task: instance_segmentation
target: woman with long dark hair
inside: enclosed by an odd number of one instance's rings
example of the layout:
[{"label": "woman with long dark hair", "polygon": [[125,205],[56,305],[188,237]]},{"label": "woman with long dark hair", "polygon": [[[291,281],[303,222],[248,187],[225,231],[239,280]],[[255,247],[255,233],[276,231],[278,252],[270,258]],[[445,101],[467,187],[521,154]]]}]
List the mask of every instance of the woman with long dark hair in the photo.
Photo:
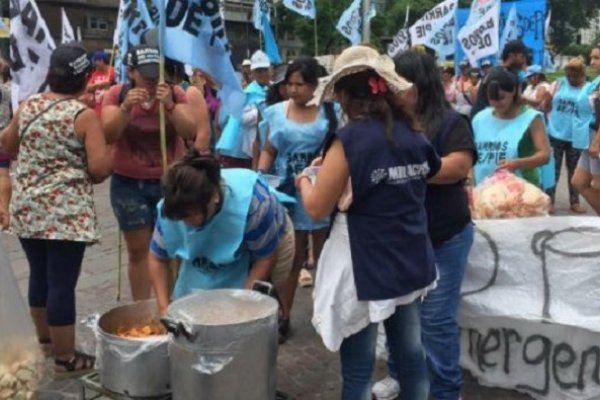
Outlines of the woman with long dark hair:
[{"label": "woman with long dark hair", "polygon": [[275,172],[282,180],[281,190],[290,195],[296,196],[298,204],[292,205],[289,209],[296,233],[296,239],[294,263],[285,290],[281,295],[284,317],[289,318],[300,273],[307,260],[308,235],[312,233],[314,258],[318,259],[325,240],[329,221],[328,217],[316,220],[309,216],[303,206],[294,185],[295,176],[303,171],[320,152],[323,142],[331,124],[337,124],[329,119],[325,108],[308,104],[312,98],[320,77],[325,75],[324,68],[313,58],[299,58],[288,66],[285,75],[286,90],[289,100],[270,106],[265,112],[265,119],[268,125],[268,138],[259,162],[259,171],[269,171],[273,165]]},{"label": "woman with long dark hair", "polygon": [[400,119],[394,119],[389,96],[409,89],[411,85],[395,73],[393,61],[370,47],[354,46],[344,51],[336,60],[333,73],[319,89],[317,99],[338,99],[349,122],[337,132],[324,157],[314,185],[308,175],[302,173],[296,180],[306,212],[316,220],[329,215],[339,209],[319,263],[315,288],[313,323],[328,349],[340,352],[343,379],[342,400],[371,400],[371,378],[375,362],[375,348],[378,322],[384,323],[390,346],[390,353],[398,367],[404,400],[426,400],[429,389],[428,378],[421,338],[420,300],[435,284],[436,274],[432,249],[427,230],[424,203],[427,180],[437,173],[441,163],[427,139]]},{"label": "woman with long dark hair", "polygon": [[[429,234],[432,242],[438,274],[438,285],[424,298],[421,308],[421,320],[423,344],[426,351],[431,380],[430,392],[433,398],[455,400],[460,397],[461,381],[459,331],[457,316],[460,289],[474,236],[465,184],[469,173],[477,158],[470,125],[465,118],[452,109],[446,98],[438,69],[432,56],[409,50],[395,59],[397,73],[413,83],[413,87],[396,98],[396,112],[408,119],[412,128],[424,133],[442,159],[442,166],[436,177],[429,181],[425,201]],[[390,362],[390,376],[373,386],[373,394],[380,400],[395,399],[399,394],[398,376],[394,365]]]}]

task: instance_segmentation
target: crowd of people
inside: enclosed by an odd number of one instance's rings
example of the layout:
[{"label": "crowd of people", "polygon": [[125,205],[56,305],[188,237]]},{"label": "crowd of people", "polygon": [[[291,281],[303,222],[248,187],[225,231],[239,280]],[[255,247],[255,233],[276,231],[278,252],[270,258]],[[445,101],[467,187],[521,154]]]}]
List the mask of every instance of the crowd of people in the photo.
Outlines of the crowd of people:
[{"label": "crowd of people", "polygon": [[[458,311],[460,289],[474,237],[468,191],[499,170],[509,170],[553,195],[564,157],[568,173],[571,211],[584,214],[579,194],[600,214],[600,134],[600,78],[588,80],[583,59],[574,59],[565,66],[565,77],[549,84],[540,66],[528,65],[529,51],[520,40],[508,42],[496,67],[487,59],[476,70],[467,62],[459,62],[457,76],[453,65],[438,65],[433,56],[416,48],[402,53],[393,60],[368,44],[349,47],[337,56],[331,72],[310,57],[302,57],[274,67],[265,53],[258,51],[239,68],[246,100],[242,115],[224,113],[218,83],[205,70],[190,70],[175,60],[165,60],[165,81],[159,80],[160,51],[147,45],[132,47],[125,58],[127,79],[117,83],[109,57],[101,50],[90,55],[77,44],[60,45],[52,54],[47,79],[50,91],[32,96],[11,112],[8,64],[1,64],[4,84],[0,85],[0,122],[2,126],[0,162],[0,224],[18,237],[30,267],[28,301],[41,348],[54,358],[56,377],[84,374],[94,368],[94,357],[75,350],[75,290],[87,246],[100,240],[92,187],[110,177],[110,201],[127,249],[130,290],[134,300],[148,300],[154,292],[161,315],[172,301],[197,289],[252,288],[256,281],[271,282],[280,305],[279,326],[280,344],[293,332],[290,317],[298,284],[315,285],[313,324],[328,350],[340,352],[343,400],[390,399],[460,399],[461,382]],[[379,323],[386,329],[389,377],[371,386]],[[590,68],[600,73],[600,44],[590,53]],[[161,133],[160,112],[166,116]]]}]

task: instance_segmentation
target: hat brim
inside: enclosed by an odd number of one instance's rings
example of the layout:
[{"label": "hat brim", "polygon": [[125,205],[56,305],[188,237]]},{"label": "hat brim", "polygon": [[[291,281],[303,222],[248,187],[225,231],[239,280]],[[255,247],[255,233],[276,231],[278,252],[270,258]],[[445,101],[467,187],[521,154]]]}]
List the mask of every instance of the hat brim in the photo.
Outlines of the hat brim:
[{"label": "hat brim", "polygon": [[334,101],[335,97],[334,89],[337,82],[344,77],[360,72],[369,70],[373,70],[385,80],[392,93],[398,93],[410,89],[413,84],[395,73],[394,71],[390,71],[389,68],[385,68],[381,60],[373,60],[373,62],[366,63],[364,62],[346,64],[339,70],[330,75],[319,80],[319,84],[313,95],[313,98],[309,101],[308,105],[317,105],[323,102]]},{"label": "hat brim", "polygon": [[152,80],[157,80],[159,77],[159,64],[155,64],[154,63],[150,64],[147,64],[136,67],[138,71],[144,78]]},{"label": "hat brim", "polygon": [[259,64],[251,65],[251,70],[262,69],[267,69],[271,67],[271,64],[263,63],[265,64]]}]

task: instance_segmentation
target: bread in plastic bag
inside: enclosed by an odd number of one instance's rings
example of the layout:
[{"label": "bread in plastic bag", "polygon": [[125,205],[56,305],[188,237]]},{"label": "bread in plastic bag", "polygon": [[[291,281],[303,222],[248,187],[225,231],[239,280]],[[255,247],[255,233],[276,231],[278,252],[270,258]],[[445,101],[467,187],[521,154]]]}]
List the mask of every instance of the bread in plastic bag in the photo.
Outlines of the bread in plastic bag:
[{"label": "bread in plastic bag", "polygon": [[473,190],[473,205],[472,214],[475,219],[490,219],[521,218],[548,215],[551,202],[549,196],[544,193],[541,189],[508,171],[504,170],[499,170],[487,178]]},{"label": "bread in plastic bag", "polygon": [[33,399],[43,376],[45,364],[45,360],[40,348],[30,316],[28,308],[22,296],[4,248],[0,245],[0,400]]}]

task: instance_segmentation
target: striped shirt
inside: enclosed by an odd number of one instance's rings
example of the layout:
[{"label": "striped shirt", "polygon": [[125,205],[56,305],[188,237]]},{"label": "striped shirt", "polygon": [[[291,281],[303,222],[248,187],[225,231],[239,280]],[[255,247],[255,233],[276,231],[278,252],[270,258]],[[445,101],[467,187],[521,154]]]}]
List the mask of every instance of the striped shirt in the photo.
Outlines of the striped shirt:
[{"label": "striped shirt", "polygon": [[[283,236],[286,229],[286,213],[284,207],[279,203],[274,194],[271,193],[266,185],[259,180],[256,182],[249,208],[244,236],[241,249],[250,251],[252,260],[265,258],[271,255],[278,247],[280,240]],[[151,252],[156,256],[162,259],[168,259],[169,255],[165,247],[162,228],[158,219],[157,221],[150,245]]]}]

